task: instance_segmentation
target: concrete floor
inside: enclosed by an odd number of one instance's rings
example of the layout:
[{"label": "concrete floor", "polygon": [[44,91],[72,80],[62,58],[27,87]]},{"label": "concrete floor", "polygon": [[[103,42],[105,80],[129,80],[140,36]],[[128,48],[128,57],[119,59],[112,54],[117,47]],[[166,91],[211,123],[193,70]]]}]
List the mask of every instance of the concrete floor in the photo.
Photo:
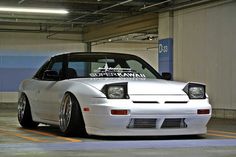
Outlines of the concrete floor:
[{"label": "concrete floor", "polygon": [[207,135],[201,136],[180,136],[158,137],[106,137],[90,136],[86,138],[72,137],[64,137],[60,132],[58,128],[42,125],[36,130],[29,130],[21,128],[17,121],[16,105],[0,104],[0,155],[5,157],[10,156],[16,156],[23,157],[32,156],[55,156],[59,157],[66,156],[100,156],[104,157],[109,156],[155,156],[167,157],[171,156],[180,157],[236,157],[236,121],[220,119],[212,119],[208,125],[208,131]]}]

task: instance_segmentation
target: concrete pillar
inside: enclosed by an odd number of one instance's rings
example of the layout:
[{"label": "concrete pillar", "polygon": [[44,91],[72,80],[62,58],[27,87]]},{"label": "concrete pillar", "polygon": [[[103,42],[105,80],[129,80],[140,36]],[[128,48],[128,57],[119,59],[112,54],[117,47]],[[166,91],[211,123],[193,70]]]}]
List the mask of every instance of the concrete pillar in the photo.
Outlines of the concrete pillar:
[{"label": "concrete pillar", "polygon": [[87,52],[92,52],[92,49],[91,42],[86,42],[85,45],[84,51]]},{"label": "concrete pillar", "polygon": [[173,74],[173,13],[171,12],[166,12],[164,13],[160,13],[159,16],[159,25],[158,29],[159,33],[158,52],[158,65],[159,71],[160,73],[165,72],[169,72]]}]

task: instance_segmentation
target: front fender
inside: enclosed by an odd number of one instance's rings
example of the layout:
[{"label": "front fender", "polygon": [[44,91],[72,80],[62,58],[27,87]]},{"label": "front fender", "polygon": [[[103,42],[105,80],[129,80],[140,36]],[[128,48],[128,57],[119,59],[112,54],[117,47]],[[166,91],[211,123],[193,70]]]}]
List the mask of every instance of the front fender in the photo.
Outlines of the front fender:
[{"label": "front fender", "polygon": [[90,85],[80,82],[75,82],[73,83],[72,83],[70,87],[68,89],[64,94],[67,92],[69,92],[73,94],[76,98],[81,106],[82,107],[86,106],[87,105],[93,104],[94,102],[89,103],[91,102],[89,101],[93,101],[93,98],[106,98],[105,94],[101,92],[101,91],[94,87]]}]

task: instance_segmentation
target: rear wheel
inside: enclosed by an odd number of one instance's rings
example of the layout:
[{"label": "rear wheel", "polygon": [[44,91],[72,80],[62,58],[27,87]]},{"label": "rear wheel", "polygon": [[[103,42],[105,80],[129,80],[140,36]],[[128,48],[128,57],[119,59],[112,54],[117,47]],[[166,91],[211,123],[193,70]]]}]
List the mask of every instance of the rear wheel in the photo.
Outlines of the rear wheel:
[{"label": "rear wheel", "polygon": [[21,126],[25,128],[35,128],[37,127],[39,123],[35,122],[32,120],[32,116],[29,102],[27,96],[23,93],[22,93],[19,99],[18,104],[18,120]]},{"label": "rear wheel", "polygon": [[77,100],[72,94],[68,93],[66,93],[62,101],[60,109],[59,118],[59,126],[61,131],[66,135],[74,135],[85,136],[86,134],[85,126],[81,110],[79,104]]}]

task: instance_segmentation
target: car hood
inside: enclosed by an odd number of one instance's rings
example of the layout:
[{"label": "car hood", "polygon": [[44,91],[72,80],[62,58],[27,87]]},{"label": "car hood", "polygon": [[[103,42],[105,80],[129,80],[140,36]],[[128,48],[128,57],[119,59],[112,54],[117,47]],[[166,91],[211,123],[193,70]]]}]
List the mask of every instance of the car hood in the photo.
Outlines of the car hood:
[{"label": "car hood", "polygon": [[180,82],[174,81],[168,81],[160,79],[134,79],[112,78],[89,78],[83,79],[85,78],[81,79],[73,79],[73,81],[79,82],[92,86],[97,89],[100,90],[107,84],[117,83],[126,82],[128,83],[128,94],[159,94],[163,95],[168,94],[185,94],[185,92],[183,90],[187,83]]}]

